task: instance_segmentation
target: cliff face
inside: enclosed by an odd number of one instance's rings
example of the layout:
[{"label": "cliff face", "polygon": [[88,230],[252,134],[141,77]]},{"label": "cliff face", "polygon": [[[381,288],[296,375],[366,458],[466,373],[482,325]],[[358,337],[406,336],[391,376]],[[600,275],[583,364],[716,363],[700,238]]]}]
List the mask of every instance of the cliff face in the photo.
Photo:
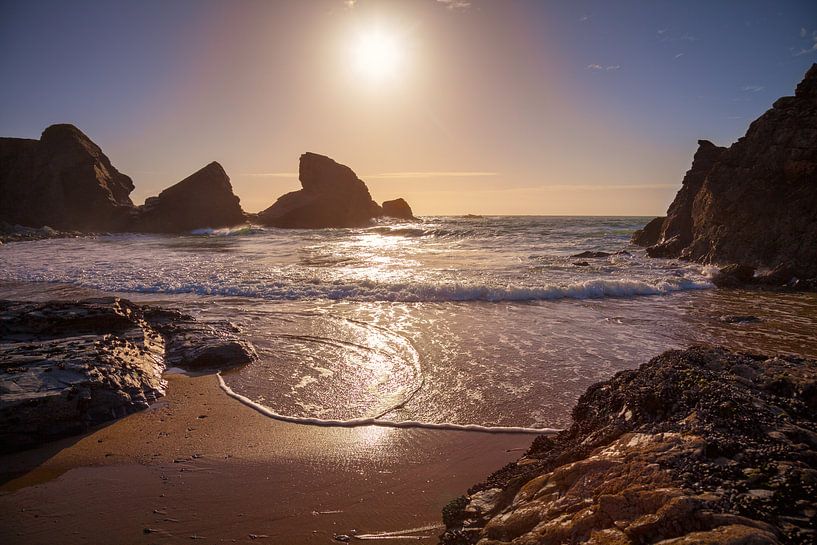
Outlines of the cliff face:
[{"label": "cliff face", "polygon": [[147,199],[145,205],[140,208],[132,230],[151,232],[183,232],[206,227],[216,228],[237,225],[245,222],[245,217],[239,203],[239,199],[233,192],[229,177],[219,163],[213,162],[172,186],[164,190],[156,197]]},{"label": "cliff face", "polygon": [[793,97],[784,97],[775,102],[772,108],[751,124],[745,136],[728,148],[720,148],[702,140],[692,166],[663,223],[660,238],[647,252],[654,257],[679,257],[705,263],[740,263],[761,268],[788,267],[795,275],[811,278],[817,276],[817,63],[808,70]]},{"label": "cliff face", "polygon": [[63,124],[49,126],[38,140],[7,138],[0,138],[0,221],[34,227],[50,226],[57,229],[91,231],[120,229],[125,225],[133,206],[128,194],[135,188],[131,179],[117,170],[99,147],[73,125]]},{"label": "cliff face", "polygon": [[441,541],[446,544],[627,544],[814,544],[817,508],[817,361],[738,354],[719,349],[697,347],[684,351],[668,351],[636,370],[618,373],[614,378],[589,388],[574,407],[572,427],[553,438],[539,437],[520,461],[505,467],[447,507],[443,514],[447,529]]},{"label": "cliff face", "polygon": [[357,227],[366,225],[374,218],[382,215],[382,208],[373,201],[367,187],[348,166],[340,164],[328,157],[312,153],[305,153],[300,157],[299,176],[303,189],[283,195],[270,207],[260,213],[257,218],[263,225],[286,228],[310,228]]}]

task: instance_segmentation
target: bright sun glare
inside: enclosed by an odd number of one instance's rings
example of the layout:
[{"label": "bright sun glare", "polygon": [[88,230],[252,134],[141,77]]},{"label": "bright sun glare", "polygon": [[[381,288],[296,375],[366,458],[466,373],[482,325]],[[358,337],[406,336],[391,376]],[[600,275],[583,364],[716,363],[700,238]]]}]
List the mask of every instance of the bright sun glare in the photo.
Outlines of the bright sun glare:
[{"label": "bright sun glare", "polygon": [[358,36],[353,46],[353,61],[355,69],[362,75],[369,79],[378,81],[393,78],[398,74],[403,58],[403,50],[397,37],[380,29],[373,29]]}]

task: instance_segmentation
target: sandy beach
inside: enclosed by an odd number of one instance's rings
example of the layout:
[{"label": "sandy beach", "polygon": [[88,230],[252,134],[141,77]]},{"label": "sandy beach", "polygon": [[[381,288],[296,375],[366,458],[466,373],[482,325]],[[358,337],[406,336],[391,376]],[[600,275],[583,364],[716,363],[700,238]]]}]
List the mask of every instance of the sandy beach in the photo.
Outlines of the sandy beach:
[{"label": "sandy beach", "polygon": [[70,438],[0,458],[3,482],[0,507],[6,515],[0,529],[0,543],[186,543],[197,539],[204,543],[332,543],[336,534],[372,534],[427,528],[410,534],[432,543],[440,532],[440,511],[445,504],[496,469],[520,456],[530,443],[532,436],[431,430],[407,430],[376,427],[330,428],[283,423],[268,418],[224,394],[215,375],[197,376],[169,375],[168,395],[146,411],[127,417],[79,438]]}]

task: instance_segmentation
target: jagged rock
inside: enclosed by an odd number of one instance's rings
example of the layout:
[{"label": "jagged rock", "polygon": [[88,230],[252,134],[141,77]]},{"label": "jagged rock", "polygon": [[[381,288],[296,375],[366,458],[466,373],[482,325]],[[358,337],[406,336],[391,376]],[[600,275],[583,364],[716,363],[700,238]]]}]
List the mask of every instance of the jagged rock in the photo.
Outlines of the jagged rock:
[{"label": "jagged rock", "polygon": [[660,240],[664,221],[667,217],[657,217],[652,220],[643,228],[635,231],[630,241],[634,244],[645,247],[657,244]]},{"label": "jagged rock", "polygon": [[747,265],[737,264],[732,264],[720,269],[712,277],[712,283],[721,288],[732,287],[740,287],[751,283],[754,277],[755,268]]},{"label": "jagged rock", "polygon": [[267,226],[287,228],[311,228],[356,227],[367,225],[373,218],[381,216],[383,212],[380,206],[373,201],[367,187],[349,167],[337,163],[330,158],[313,153],[305,153],[300,157],[299,176],[303,189],[283,195],[270,207],[258,214],[258,221]]},{"label": "jagged rock", "polygon": [[161,375],[166,365],[195,369],[203,367],[223,367],[248,363],[256,357],[251,346],[238,338],[234,331],[223,324],[206,324],[178,312],[140,306],[120,298],[101,298],[72,302],[49,302],[43,303],[0,301],[0,452],[31,447],[48,440],[84,432],[90,427],[147,407],[149,403],[164,394],[166,385]]},{"label": "jagged rock", "polygon": [[58,230],[98,231],[119,230],[126,224],[133,207],[129,194],[134,188],[133,181],[115,168],[99,147],[75,126],[68,124],[58,124],[46,128],[39,140],[14,138],[0,138],[0,221],[32,227],[49,226]]},{"label": "jagged rock", "polygon": [[585,251],[580,253],[569,256],[575,258],[603,258],[611,256],[612,254],[607,252],[599,251]]},{"label": "jagged rock", "polygon": [[572,427],[552,438],[540,436],[519,462],[508,465],[446,507],[444,544],[614,543],[618,544],[665,543],[726,543],[814,544],[817,483],[817,361],[788,357],[769,357],[734,353],[723,349],[694,347],[684,351],[668,351],[636,370],[620,372],[609,380],[590,387],[574,407]]},{"label": "jagged rock", "polygon": [[385,216],[401,219],[412,220],[416,219],[413,214],[412,210],[408,203],[402,198],[382,202],[382,214]]},{"label": "jagged rock", "polygon": [[655,257],[680,257],[704,263],[743,263],[759,268],[773,268],[786,264],[807,280],[817,277],[817,182],[817,65],[813,64],[792,97],[784,97],[775,102],[772,108],[751,124],[745,136],[725,150],[702,140],[693,164],[662,225],[661,239],[649,254]]},{"label": "jagged rock", "polygon": [[137,231],[174,233],[185,232],[200,228],[216,228],[238,225],[245,222],[245,216],[239,204],[239,199],[233,192],[229,177],[219,163],[212,162],[176,184],[164,190],[156,197],[149,198],[139,210],[132,228]]}]

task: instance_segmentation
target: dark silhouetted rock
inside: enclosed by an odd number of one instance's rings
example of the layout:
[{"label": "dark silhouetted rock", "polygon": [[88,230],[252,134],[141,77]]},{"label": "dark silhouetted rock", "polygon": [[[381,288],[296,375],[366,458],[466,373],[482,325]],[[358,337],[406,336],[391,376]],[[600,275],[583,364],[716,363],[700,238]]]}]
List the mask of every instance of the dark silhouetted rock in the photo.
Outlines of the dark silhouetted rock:
[{"label": "dark silhouetted rock", "polygon": [[0,138],[0,221],[34,227],[48,226],[60,230],[95,231],[119,230],[126,225],[133,208],[129,195],[134,186],[130,178],[116,170],[99,147],[77,128],[67,123],[47,127],[39,140],[12,138]]},{"label": "dark silhouetted rock", "polygon": [[191,369],[234,366],[250,362],[256,357],[252,346],[238,338],[233,327],[222,323],[205,323],[175,311],[140,306],[120,298],[100,298],[73,302],[22,302],[0,301],[0,452],[30,447],[60,437],[84,432],[90,427],[142,409],[164,393],[166,384],[161,375],[167,365]]},{"label": "dark silhouetted rock", "polygon": [[712,282],[719,287],[737,287],[744,286],[752,282],[754,277],[755,268],[747,265],[736,264],[732,264],[720,269],[712,276]]},{"label": "dark silhouetted rock", "polygon": [[328,157],[312,153],[305,153],[300,157],[299,176],[303,189],[283,195],[270,207],[258,214],[258,221],[264,225],[285,228],[311,228],[356,227],[367,225],[373,218],[380,217],[383,213],[381,207],[373,201],[367,187],[349,167],[340,164]]},{"label": "dark silhouetted rock", "polygon": [[817,510],[817,361],[788,356],[771,357],[740,354],[717,348],[694,347],[683,351],[668,351],[638,369],[620,372],[609,380],[590,387],[576,403],[571,427],[553,437],[539,436],[522,459],[503,468],[445,507],[443,544],[612,544],[717,545],[780,544],[805,545],[814,543],[814,514]]},{"label": "dark silhouetted rock", "polygon": [[586,251],[576,254],[570,256],[573,258],[603,258],[611,256],[612,254],[607,252],[599,251]]},{"label": "dark silhouetted rock", "polygon": [[661,238],[661,233],[665,217],[657,217],[652,220],[642,229],[635,231],[631,239],[631,243],[644,247],[651,246],[658,243]]},{"label": "dark silhouetted rock", "polygon": [[725,150],[701,140],[692,168],[685,177],[683,186],[670,206],[657,247],[649,254],[655,257],[679,257],[705,263],[744,263],[759,268],[773,269],[781,265],[789,267],[807,279],[817,278],[817,130],[817,63],[808,70],[793,97],[784,97],[775,102],[772,108],[751,124],[745,136]]},{"label": "dark silhouetted rock", "polygon": [[416,219],[413,214],[412,210],[408,203],[402,198],[382,202],[382,212],[384,216],[386,216],[401,219],[412,220]]},{"label": "dark silhouetted rock", "polygon": [[219,163],[213,162],[174,185],[164,190],[156,197],[149,198],[139,210],[133,229],[137,231],[177,233],[202,228],[216,228],[238,225],[245,222],[245,216],[239,204],[239,199],[233,192],[229,177]]}]

